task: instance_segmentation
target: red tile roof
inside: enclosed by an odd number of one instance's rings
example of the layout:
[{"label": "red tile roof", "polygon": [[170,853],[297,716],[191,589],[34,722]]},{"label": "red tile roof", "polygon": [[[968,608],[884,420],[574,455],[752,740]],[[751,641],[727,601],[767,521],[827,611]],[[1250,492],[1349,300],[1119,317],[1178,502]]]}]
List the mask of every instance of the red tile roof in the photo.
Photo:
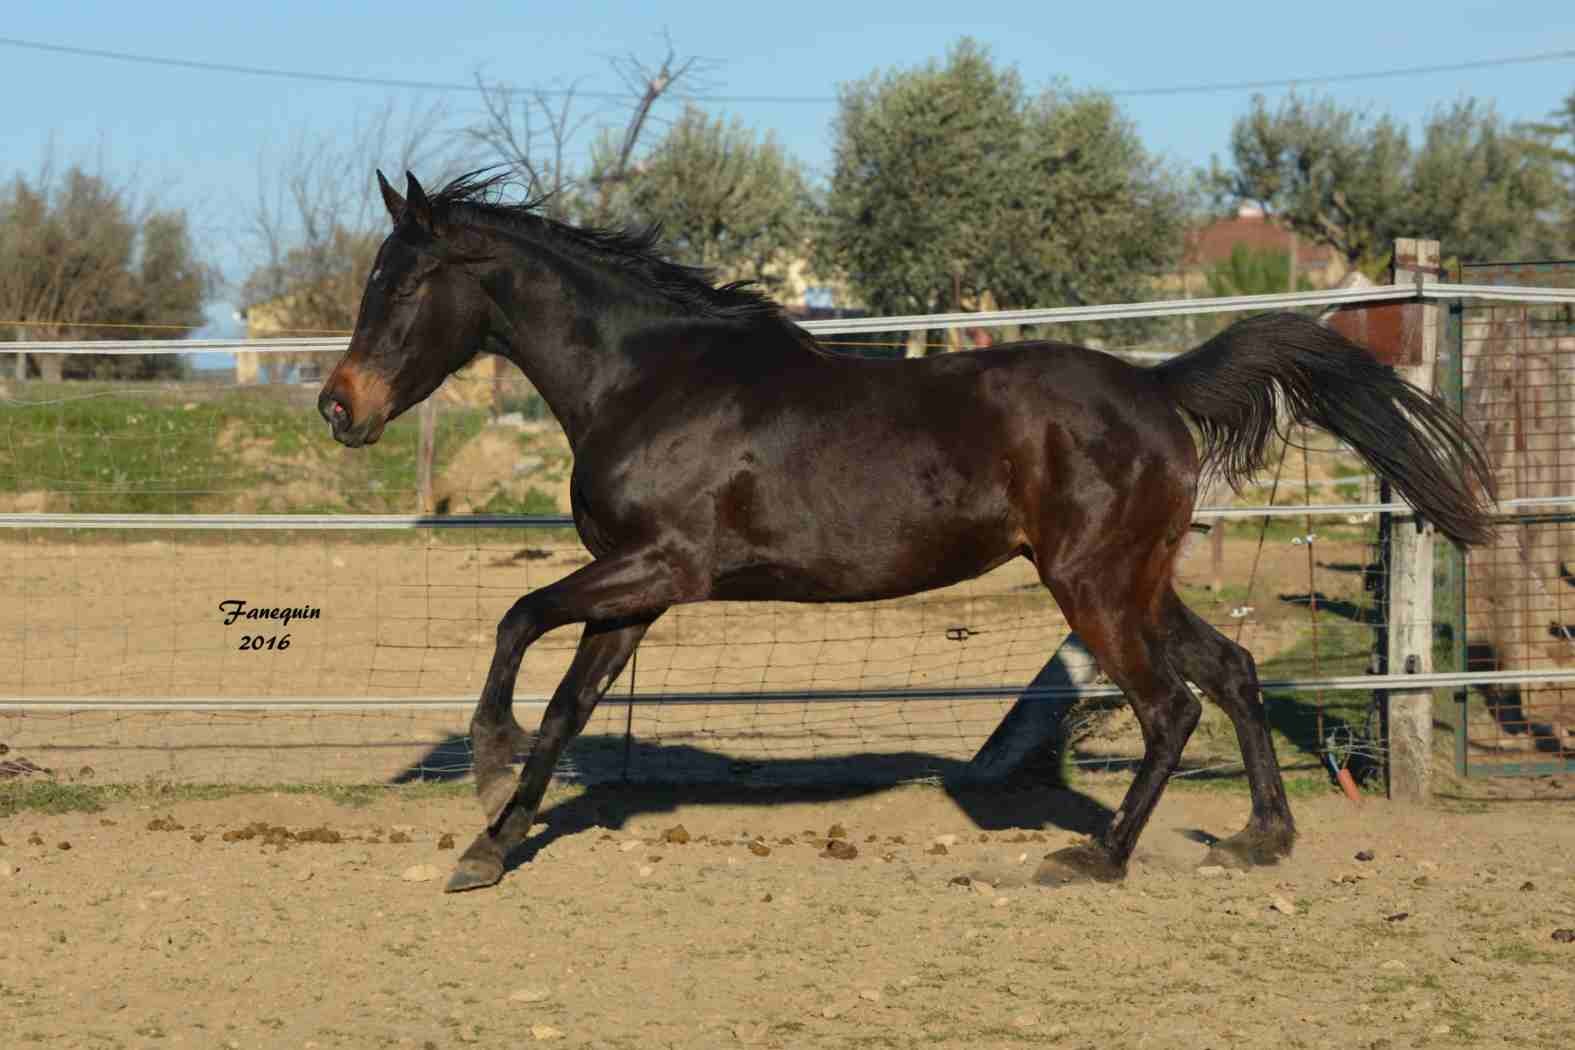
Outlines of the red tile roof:
[{"label": "red tile roof", "polygon": [[[1186,265],[1211,266],[1228,260],[1235,246],[1242,243],[1253,249],[1289,252],[1293,233],[1276,221],[1267,218],[1260,212],[1243,209],[1238,215],[1216,221],[1188,233],[1183,257]],[[1301,237],[1297,243],[1297,261],[1301,266],[1322,267],[1339,258],[1333,249]]]}]

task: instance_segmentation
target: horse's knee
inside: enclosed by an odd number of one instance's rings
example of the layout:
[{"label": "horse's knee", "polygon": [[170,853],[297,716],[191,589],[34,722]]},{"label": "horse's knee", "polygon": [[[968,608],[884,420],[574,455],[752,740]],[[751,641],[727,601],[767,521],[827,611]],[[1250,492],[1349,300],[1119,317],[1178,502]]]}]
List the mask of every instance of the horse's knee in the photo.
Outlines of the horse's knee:
[{"label": "horse's knee", "polygon": [[1191,690],[1183,686],[1180,693],[1170,708],[1166,722],[1167,752],[1178,763],[1182,752],[1201,718],[1202,708],[1201,704]]},{"label": "horse's knee", "polygon": [[1201,717],[1201,704],[1189,689],[1182,686],[1164,701],[1145,705],[1140,709],[1138,701],[1133,703],[1134,712],[1138,717],[1147,745],[1170,763],[1178,759]]},{"label": "horse's knee", "polygon": [[515,602],[499,621],[496,631],[496,642],[498,649],[507,651],[528,642],[537,631],[534,605],[528,596]]},{"label": "horse's knee", "polygon": [[1250,699],[1256,699],[1256,691],[1258,676],[1255,659],[1248,649],[1231,641],[1223,656],[1222,660],[1229,685]]},{"label": "horse's knee", "polygon": [[1183,698],[1177,705],[1177,724],[1184,743],[1195,729],[1201,717],[1202,711],[1202,704],[1190,688],[1183,687]]}]

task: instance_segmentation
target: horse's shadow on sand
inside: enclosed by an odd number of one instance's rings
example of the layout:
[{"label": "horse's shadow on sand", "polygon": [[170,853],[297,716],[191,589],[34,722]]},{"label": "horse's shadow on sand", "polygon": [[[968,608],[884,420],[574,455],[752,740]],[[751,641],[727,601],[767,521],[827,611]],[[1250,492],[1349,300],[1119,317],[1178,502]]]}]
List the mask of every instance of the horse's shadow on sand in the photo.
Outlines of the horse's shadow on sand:
[{"label": "horse's shadow on sand", "polygon": [[[597,829],[620,829],[635,818],[698,806],[778,806],[797,802],[822,803],[868,797],[914,782],[937,783],[980,831],[1059,829],[1093,837],[1105,829],[1114,811],[1094,798],[1072,788],[1014,783],[981,785],[969,779],[969,762],[921,753],[846,754],[816,758],[740,760],[688,744],[634,743],[626,761],[623,736],[590,734],[576,739],[566,751],[556,776],[586,788],[570,798],[544,806],[531,837],[508,858],[508,870],[530,862],[540,851],[558,839]],[[469,738],[454,734],[437,744],[419,761],[393,778],[393,783],[459,781],[470,774]]]}]

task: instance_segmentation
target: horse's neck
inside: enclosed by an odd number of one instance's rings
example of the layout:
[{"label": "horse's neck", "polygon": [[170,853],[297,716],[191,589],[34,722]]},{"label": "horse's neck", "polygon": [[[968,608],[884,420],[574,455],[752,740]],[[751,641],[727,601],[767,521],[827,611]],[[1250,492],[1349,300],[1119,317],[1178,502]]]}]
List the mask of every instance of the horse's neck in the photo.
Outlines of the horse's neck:
[{"label": "horse's neck", "polygon": [[[502,341],[508,348],[506,355],[526,375],[563,427],[572,446],[576,446],[599,414],[599,407],[615,390],[638,378],[641,361],[622,352],[626,340],[641,329],[682,319],[674,311],[652,304],[644,309],[624,301],[608,279],[592,271],[592,279],[607,284],[592,295],[562,293],[564,287],[584,288],[585,271],[570,275],[554,269],[553,278],[533,280],[503,311],[510,331]],[[606,309],[600,304],[619,302],[615,309]]]}]

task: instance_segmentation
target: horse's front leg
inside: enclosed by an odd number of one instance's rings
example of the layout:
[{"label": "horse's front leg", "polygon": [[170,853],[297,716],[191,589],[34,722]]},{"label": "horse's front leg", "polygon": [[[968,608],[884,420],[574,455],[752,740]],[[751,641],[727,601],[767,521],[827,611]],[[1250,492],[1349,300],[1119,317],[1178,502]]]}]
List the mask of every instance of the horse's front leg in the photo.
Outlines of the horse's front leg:
[{"label": "horse's front leg", "polygon": [[[650,553],[596,562],[518,601],[500,622],[495,653],[473,723],[477,791],[490,823],[466,851],[446,888],[451,892],[493,885],[501,878],[508,853],[525,840],[562,749],[586,724],[597,702],[623,667],[651,623],[673,602],[695,598],[673,583],[680,576],[695,580],[694,573],[675,573],[668,560]],[[511,783],[508,768],[513,688],[527,647],[549,629],[582,620],[587,625],[572,665],[550,702],[518,783]]]},{"label": "horse's front leg", "polygon": [[490,825],[465,851],[445,888],[448,893],[492,886],[502,878],[508,853],[525,840],[564,747],[584,728],[601,696],[620,672],[648,629],[650,620],[627,626],[588,623],[570,668],[551,699],[518,782],[507,776],[507,766],[484,781],[478,761],[478,791]]},{"label": "horse's front leg", "polygon": [[488,823],[495,821],[515,793],[519,782],[510,769],[514,754],[541,755],[544,739],[571,722],[573,726],[559,748],[580,731],[598,700],[620,672],[649,626],[650,619],[633,626],[615,626],[594,622],[587,623],[571,666],[554,694],[543,717],[540,733],[534,738],[521,728],[512,713],[513,690],[522,661],[523,650],[535,639],[527,636],[522,647],[497,648],[484,692],[472,718],[470,730],[474,773],[479,801]]}]

